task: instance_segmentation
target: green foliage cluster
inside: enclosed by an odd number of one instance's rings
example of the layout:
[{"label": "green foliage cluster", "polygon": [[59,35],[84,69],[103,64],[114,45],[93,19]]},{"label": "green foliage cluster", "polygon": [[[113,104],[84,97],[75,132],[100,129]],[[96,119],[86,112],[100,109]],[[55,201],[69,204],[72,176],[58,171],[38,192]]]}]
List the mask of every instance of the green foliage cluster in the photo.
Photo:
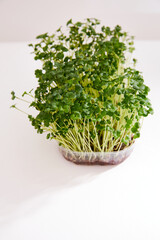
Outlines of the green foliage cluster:
[{"label": "green foliage cluster", "polygon": [[[66,34],[63,32],[61,27],[52,35],[44,34],[37,36],[38,43],[34,44],[29,44],[33,49],[35,55],[34,59],[42,61],[42,68],[35,71],[35,75],[38,81],[38,86],[32,96],[32,91],[28,93],[24,92],[22,96],[28,95],[34,98],[29,107],[35,108],[38,112],[37,116],[28,115],[30,121],[37,131],[39,133],[47,132],[47,139],[55,139],[66,148],[76,151],[96,152],[105,151],[116,151],[133,143],[134,139],[139,137],[142,118],[154,113],[150,102],[147,96],[150,89],[144,83],[141,73],[135,69],[136,60],[131,57],[134,47],[133,37],[129,37],[127,33],[122,31],[121,27],[117,25],[114,29],[100,25],[100,22],[96,19],[86,19],[86,22],[78,22],[74,23],[70,19],[66,25],[68,30]],[[15,93],[12,91],[12,99],[16,98]]]}]

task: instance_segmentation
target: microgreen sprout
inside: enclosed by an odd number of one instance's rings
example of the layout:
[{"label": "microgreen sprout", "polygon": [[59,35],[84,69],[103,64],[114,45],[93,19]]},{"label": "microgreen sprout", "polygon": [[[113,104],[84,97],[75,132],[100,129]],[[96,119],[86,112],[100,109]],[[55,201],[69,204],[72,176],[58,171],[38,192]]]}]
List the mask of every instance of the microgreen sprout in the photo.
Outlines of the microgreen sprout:
[{"label": "microgreen sprout", "polygon": [[[38,133],[47,132],[46,139],[55,139],[64,147],[73,151],[86,152],[107,152],[118,151],[131,145],[135,139],[140,137],[141,120],[154,112],[147,96],[150,89],[144,83],[143,75],[135,69],[136,59],[132,58],[132,53],[134,50],[133,36],[132,38],[117,25],[113,30],[105,26],[101,26],[99,20],[87,18],[84,22],[79,22],[73,23],[71,18],[66,25],[68,32],[64,34],[61,27],[54,34],[50,35],[47,33],[37,36],[37,43],[28,45],[33,48],[34,59],[42,61],[42,67],[35,70],[35,75],[38,81],[38,87],[33,91],[22,93],[22,100],[27,94],[31,99],[31,103],[25,100],[29,105],[38,111],[36,116],[29,115],[27,116]],[[12,99],[21,99],[12,91]],[[17,106],[13,105],[14,109]]]}]

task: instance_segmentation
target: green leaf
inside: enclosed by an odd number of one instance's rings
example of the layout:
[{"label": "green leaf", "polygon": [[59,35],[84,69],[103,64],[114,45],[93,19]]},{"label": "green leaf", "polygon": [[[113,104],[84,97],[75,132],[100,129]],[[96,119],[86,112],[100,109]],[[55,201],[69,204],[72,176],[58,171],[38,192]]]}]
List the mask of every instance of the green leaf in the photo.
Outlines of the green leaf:
[{"label": "green leaf", "polygon": [[61,49],[63,52],[67,52],[68,50],[66,47],[62,46]]},{"label": "green leaf", "polygon": [[132,133],[136,133],[140,127],[139,121],[138,123],[137,121],[131,129]]},{"label": "green leaf", "polygon": [[57,102],[53,102],[52,101],[51,106],[53,110],[57,110],[58,109],[58,105]]},{"label": "green leaf", "polygon": [[71,119],[74,120],[81,119],[81,115],[80,112],[76,111],[72,114],[71,115]]},{"label": "green leaf", "polygon": [[140,133],[138,132],[134,134],[134,139],[139,138],[140,137]]},{"label": "green leaf", "polygon": [[44,34],[39,35],[35,38],[38,39],[43,39],[47,37],[48,37],[48,33],[44,33]]},{"label": "green leaf", "polygon": [[68,92],[67,94],[66,92],[66,97],[70,99],[75,99],[76,97],[76,93],[72,92]]},{"label": "green leaf", "polygon": [[16,108],[16,104],[12,105],[11,104],[10,108]]},{"label": "green leaf", "polygon": [[72,24],[72,19],[70,19],[67,23],[66,25],[68,26],[68,25]]},{"label": "green leaf", "polygon": [[64,105],[63,108],[64,112],[67,113],[70,111],[70,106],[68,105]]},{"label": "green leaf", "polygon": [[16,98],[15,93],[14,91],[11,92],[12,98],[10,99],[14,100]]},{"label": "green leaf", "polygon": [[48,133],[46,137],[48,140],[50,137],[50,133]]},{"label": "green leaf", "polygon": [[27,95],[27,92],[25,90],[22,95],[23,98],[25,95]]},{"label": "green leaf", "polygon": [[81,85],[80,84],[76,84],[75,86],[75,90],[77,93],[81,93],[83,89]]},{"label": "green leaf", "polygon": [[60,52],[56,55],[57,59],[63,59],[64,55],[63,52]]},{"label": "green leaf", "polygon": [[78,22],[74,25],[80,27],[83,25],[81,22]]}]

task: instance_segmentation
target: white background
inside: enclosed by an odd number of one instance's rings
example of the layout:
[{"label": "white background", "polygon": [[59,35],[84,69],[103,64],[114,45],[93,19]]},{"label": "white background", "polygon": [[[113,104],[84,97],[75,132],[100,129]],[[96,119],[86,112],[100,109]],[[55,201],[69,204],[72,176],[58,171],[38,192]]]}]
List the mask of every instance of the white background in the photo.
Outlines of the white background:
[{"label": "white background", "polygon": [[[0,24],[2,25],[0,33],[0,101],[1,105],[0,130],[1,135],[0,142],[0,240],[65,240],[107,240],[160,240],[160,192],[159,188],[160,178],[160,156],[159,152],[160,120],[160,59],[159,22],[154,19],[159,19],[159,1],[134,1],[131,8],[129,1],[83,1],[79,2],[73,1],[48,1],[10,1],[0,0]],[[34,40],[35,35],[55,29],[72,16],[76,19],[93,16],[100,18],[107,25],[122,23],[140,40],[136,41],[136,48],[135,57],[139,59],[137,68],[142,71],[147,85],[151,88],[150,97],[155,113],[144,120],[141,136],[137,143],[133,153],[126,161],[115,167],[103,166],[77,166],[65,160],[58,151],[57,144],[53,141],[47,141],[44,135],[38,135],[29,122],[26,116],[21,113],[9,108],[12,103],[9,96],[12,89],[19,95],[25,90],[29,90],[36,85],[34,71],[37,66],[25,41]],[[153,15],[151,22],[147,20],[149,24],[153,21],[152,27],[144,28],[147,24],[143,17]],[[17,103],[21,108],[28,111],[25,104]],[[112,14],[117,17],[115,13],[119,11],[119,18],[112,18]],[[46,6],[47,2],[52,2],[52,6]],[[137,18],[133,18],[136,14]]]},{"label": "white background", "polygon": [[71,18],[75,21],[78,20],[82,20],[88,17],[95,17],[101,20],[103,24],[111,26],[118,24],[122,25],[123,29],[131,34],[136,36],[137,39],[160,39],[160,0],[57,0],[0,0],[0,41],[33,41],[38,34],[46,32],[54,32],[60,25],[64,26],[67,20]]}]

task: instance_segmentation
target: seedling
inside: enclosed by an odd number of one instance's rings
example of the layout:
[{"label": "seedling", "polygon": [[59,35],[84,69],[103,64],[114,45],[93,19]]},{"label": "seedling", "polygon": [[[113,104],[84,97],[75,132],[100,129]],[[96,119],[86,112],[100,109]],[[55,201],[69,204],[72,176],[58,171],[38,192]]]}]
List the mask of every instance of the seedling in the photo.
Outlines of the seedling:
[{"label": "seedling", "polygon": [[[21,95],[23,100],[27,94],[32,99],[28,106],[37,110],[37,116],[28,115],[29,120],[39,134],[46,132],[47,139],[54,139],[65,148],[73,151],[84,152],[110,152],[122,150],[132,144],[136,138],[140,137],[141,120],[154,112],[147,96],[150,89],[144,83],[143,75],[135,68],[136,60],[132,58],[132,53],[134,49],[133,37],[122,31],[121,27],[117,25],[114,29],[104,26],[100,27],[100,22],[96,19],[86,19],[86,21],[73,23],[70,19],[66,25],[68,32],[64,33],[61,27],[52,36],[47,33],[37,36],[37,43],[28,45],[33,48],[34,59],[42,62],[42,67],[35,70],[35,75],[38,81],[38,86],[35,91],[25,92]],[[19,99],[12,91],[12,99]],[[17,108],[15,104],[11,107]]]}]

